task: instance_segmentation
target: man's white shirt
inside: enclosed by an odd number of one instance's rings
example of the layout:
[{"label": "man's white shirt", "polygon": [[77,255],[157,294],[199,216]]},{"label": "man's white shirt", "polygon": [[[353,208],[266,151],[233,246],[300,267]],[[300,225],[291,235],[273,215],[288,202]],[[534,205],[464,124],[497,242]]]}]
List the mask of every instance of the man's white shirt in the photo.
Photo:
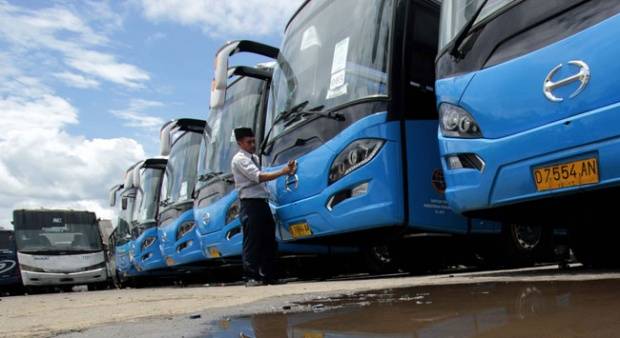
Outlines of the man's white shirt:
[{"label": "man's white shirt", "polygon": [[257,156],[241,149],[232,159],[231,168],[234,178],[235,186],[238,191],[240,199],[256,198],[265,199],[269,196],[265,183],[260,183],[259,176],[261,171],[258,165],[259,161]]}]

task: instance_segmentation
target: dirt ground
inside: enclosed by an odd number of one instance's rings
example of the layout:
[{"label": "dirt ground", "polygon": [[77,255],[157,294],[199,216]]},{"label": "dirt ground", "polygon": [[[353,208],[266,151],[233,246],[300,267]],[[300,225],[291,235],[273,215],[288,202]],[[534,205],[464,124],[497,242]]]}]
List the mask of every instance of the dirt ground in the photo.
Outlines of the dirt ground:
[{"label": "dirt ground", "polygon": [[[284,300],[307,299],[320,295],[331,295],[346,294],[364,291],[434,285],[446,285],[493,282],[577,281],[608,279],[620,279],[620,272],[593,272],[576,269],[559,270],[554,266],[549,267],[514,270],[411,277],[394,277],[316,282],[296,282],[280,285],[249,288],[242,286],[210,286],[170,287],[114,290],[19,296],[0,298],[0,337],[45,337],[62,333],[79,331],[95,327],[124,322],[137,322],[152,319],[207,312],[215,313],[219,310],[226,309],[230,314],[255,304],[253,311],[268,312],[277,310],[276,305]],[[279,300],[270,304],[270,299]]]}]

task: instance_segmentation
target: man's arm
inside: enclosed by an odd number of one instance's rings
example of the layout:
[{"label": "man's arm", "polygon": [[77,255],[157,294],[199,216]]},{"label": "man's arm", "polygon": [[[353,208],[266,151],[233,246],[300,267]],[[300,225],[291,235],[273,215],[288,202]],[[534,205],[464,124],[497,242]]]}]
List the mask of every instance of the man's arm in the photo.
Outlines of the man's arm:
[{"label": "man's arm", "polygon": [[267,173],[268,172],[260,172],[258,176],[260,182],[272,181],[282,176],[291,174],[291,175],[295,173],[296,169],[296,161],[289,161],[289,163],[279,171]]}]

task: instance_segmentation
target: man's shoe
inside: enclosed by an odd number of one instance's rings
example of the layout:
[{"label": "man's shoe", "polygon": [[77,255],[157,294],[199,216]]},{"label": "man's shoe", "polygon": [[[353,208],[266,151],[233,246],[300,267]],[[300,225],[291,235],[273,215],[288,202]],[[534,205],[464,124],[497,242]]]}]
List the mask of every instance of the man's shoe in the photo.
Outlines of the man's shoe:
[{"label": "man's shoe", "polygon": [[245,284],[246,287],[253,287],[265,285],[262,281],[257,280],[253,279],[250,279],[246,281]]}]

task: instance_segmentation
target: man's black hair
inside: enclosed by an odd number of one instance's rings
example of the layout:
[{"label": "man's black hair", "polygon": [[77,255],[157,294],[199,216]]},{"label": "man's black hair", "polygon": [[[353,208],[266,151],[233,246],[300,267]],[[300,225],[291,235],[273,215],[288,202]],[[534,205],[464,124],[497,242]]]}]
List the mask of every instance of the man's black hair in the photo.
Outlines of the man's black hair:
[{"label": "man's black hair", "polygon": [[250,128],[238,128],[234,129],[234,132],[236,140],[239,141],[245,137],[253,137],[255,136],[253,130]]}]

